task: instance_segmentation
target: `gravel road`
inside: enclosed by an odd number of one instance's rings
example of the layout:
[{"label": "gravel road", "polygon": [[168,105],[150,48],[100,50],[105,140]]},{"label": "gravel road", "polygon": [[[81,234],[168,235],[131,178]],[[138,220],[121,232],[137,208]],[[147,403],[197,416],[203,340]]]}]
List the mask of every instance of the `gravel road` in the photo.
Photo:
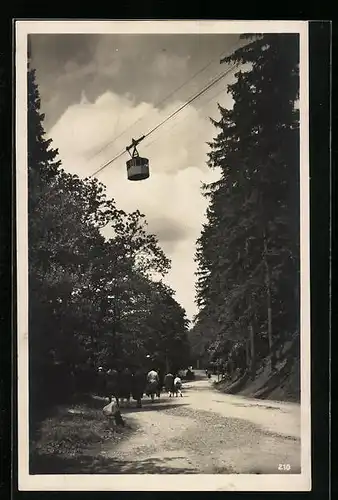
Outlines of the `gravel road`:
[{"label": "gravel road", "polygon": [[146,399],[142,409],[138,409],[133,405],[129,408],[123,408],[122,412],[127,420],[138,429],[127,439],[112,447],[108,442],[100,452],[101,457],[114,462],[120,474],[133,474],[137,473],[150,474],[190,473],[205,474],[225,473],[236,474],[277,474],[280,463],[284,469],[282,473],[300,474],[300,405],[250,399],[238,396],[221,394],[213,389],[209,380],[204,379],[184,384],[182,398],[168,398],[165,394],[153,403]]}]

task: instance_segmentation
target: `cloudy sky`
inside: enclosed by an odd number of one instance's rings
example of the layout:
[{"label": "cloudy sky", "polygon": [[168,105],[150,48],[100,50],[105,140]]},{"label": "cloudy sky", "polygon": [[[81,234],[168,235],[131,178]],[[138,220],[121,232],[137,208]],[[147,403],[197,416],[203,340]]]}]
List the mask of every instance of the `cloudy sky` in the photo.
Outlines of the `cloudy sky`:
[{"label": "cloudy sky", "polygon": [[[92,174],[129,144],[132,139],[146,133],[228,68],[219,59],[239,47],[239,35],[176,35],[38,35],[31,36],[31,62],[36,71],[41,97],[42,110],[45,114],[45,128],[58,150],[65,169],[84,177]],[[96,176],[107,186],[107,194],[115,199],[118,206],[128,211],[138,209],[146,215],[150,231],[157,235],[160,245],[172,261],[172,268],[166,280],[176,291],[176,298],[186,310],[190,320],[197,311],[194,302],[196,265],[194,261],[195,243],[200,233],[208,202],[201,196],[200,183],[214,181],[219,174],[210,170],[206,164],[208,148],[207,143],[217,134],[208,117],[218,118],[217,102],[228,108],[233,103],[225,88],[234,79],[231,73],[151,135],[139,147],[139,153],[150,159],[150,178],[142,182],[131,182],[127,180],[125,161],[129,158],[126,154]]]}]

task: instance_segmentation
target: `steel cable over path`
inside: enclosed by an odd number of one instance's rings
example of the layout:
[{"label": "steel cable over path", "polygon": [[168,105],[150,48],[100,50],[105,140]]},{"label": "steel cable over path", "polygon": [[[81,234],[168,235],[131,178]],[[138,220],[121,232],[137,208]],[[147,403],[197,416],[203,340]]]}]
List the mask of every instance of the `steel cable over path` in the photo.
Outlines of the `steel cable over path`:
[{"label": "steel cable over path", "polygon": [[[142,141],[148,137],[162,126],[168,121],[174,117],[179,113],[186,107],[194,101],[200,97],[212,87],[225,77],[238,66],[238,62],[216,77],[214,80],[204,87],[197,93],[190,98],[183,104],[177,109],[159,123],[145,134],[138,139],[138,140],[134,142],[138,144]],[[122,150],[114,157],[110,160],[105,163],[96,171],[89,177],[95,176],[118,159],[130,149],[130,147]]]},{"label": "steel cable over path", "polygon": [[[193,80],[210,66],[218,59],[224,57],[229,51],[224,51],[216,58],[214,58],[196,72],[179,86],[163,98],[154,104],[154,108],[158,108],[171,97]],[[111,140],[106,143],[97,151],[91,155],[90,159],[92,159],[102,152],[109,146],[116,142],[116,140],[122,136],[125,132],[129,130],[135,125],[144,119],[148,114],[144,114],[138,119],[134,122],[129,125],[124,129],[116,136]]]}]

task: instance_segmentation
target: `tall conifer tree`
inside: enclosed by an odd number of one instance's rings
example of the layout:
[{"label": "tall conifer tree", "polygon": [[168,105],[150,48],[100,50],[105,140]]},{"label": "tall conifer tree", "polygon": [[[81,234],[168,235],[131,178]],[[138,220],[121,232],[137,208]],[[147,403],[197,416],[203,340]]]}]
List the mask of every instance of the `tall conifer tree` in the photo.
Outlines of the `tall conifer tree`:
[{"label": "tall conifer tree", "polygon": [[197,244],[196,259],[198,263],[197,300],[200,310],[196,321],[202,329],[212,331],[213,342],[241,339],[241,343],[250,345],[252,375],[255,375],[256,350],[269,353],[273,369],[276,352],[286,339],[299,334],[299,121],[296,104],[299,97],[299,40],[296,34],[268,34],[244,37],[248,43],[220,62],[239,64],[235,83],[227,87],[235,103],[231,109],[219,108],[220,118],[212,121],[219,133],[210,144],[209,167],[221,169],[220,180],[204,187],[204,193],[210,200],[206,223]]}]

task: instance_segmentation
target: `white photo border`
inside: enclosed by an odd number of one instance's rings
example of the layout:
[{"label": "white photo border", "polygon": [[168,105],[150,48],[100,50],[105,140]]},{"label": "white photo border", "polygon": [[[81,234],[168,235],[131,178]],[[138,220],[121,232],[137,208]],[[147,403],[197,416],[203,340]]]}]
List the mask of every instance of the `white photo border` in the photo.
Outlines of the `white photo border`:
[{"label": "white photo border", "polygon": [[[182,20],[142,21],[91,21],[15,20],[16,104],[15,108],[16,132],[15,141],[16,157],[17,285],[17,350],[18,384],[17,388],[18,406],[18,487],[20,491],[251,491],[311,491],[311,415],[310,300],[310,238],[309,215],[310,211],[309,190],[309,79],[308,21],[186,21]],[[301,469],[301,474],[214,474],[181,474],[87,475],[30,475],[29,470],[28,351],[28,225],[27,142],[27,44],[28,34],[78,34],[82,33],[105,34],[165,34],[222,33],[231,34],[254,33],[298,33],[300,40],[300,233],[301,255]]]}]

